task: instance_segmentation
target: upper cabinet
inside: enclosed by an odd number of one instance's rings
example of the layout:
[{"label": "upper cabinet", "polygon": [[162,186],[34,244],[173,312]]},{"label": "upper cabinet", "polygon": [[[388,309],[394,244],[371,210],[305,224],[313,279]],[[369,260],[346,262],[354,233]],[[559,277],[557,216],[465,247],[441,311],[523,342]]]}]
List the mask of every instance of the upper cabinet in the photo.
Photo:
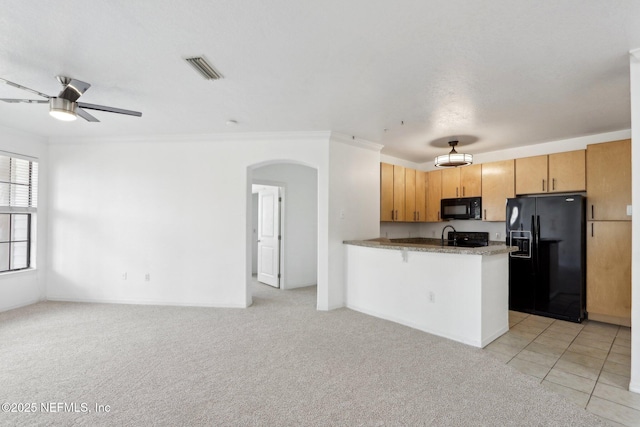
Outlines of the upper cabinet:
[{"label": "upper cabinet", "polygon": [[426,221],[426,172],[416,170],[386,163],[380,163],[380,221],[385,222],[422,222]]},{"label": "upper cabinet", "polygon": [[585,191],[585,149],[575,151],[517,159],[515,161],[515,191],[517,195],[526,194],[555,193],[560,192]]},{"label": "upper cabinet", "polygon": [[623,140],[611,142],[588,145],[586,155],[587,173],[586,180],[588,209],[587,214],[589,220],[632,220],[627,214],[627,206],[631,204],[631,140]]},{"label": "upper cabinet", "polygon": [[549,181],[550,187],[548,192],[563,192],[586,191],[586,149],[566,152],[548,155]]},{"label": "upper cabinet", "polygon": [[426,217],[426,221],[431,222],[436,222],[441,220],[440,213],[440,209],[442,194],[442,170],[433,171],[427,172],[427,192],[426,190],[427,198],[426,202],[427,208]]},{"label": "upper cabinet", "polygon": [[514,160],[506,160],[504,161],[492,162],[482,164],[482,196],[483,218],[486,221],[506,221],[506,199],[515,197],[515,167]]},{"label": "upper cabinet", "polygon": [[475,165],[465,166],[460,168],[460,177],[461,197],[480,197],[482,194],[482,165],[477,164]]},{"label": "upper cabinet", "polygon": [[415,201],[416,221],[421,222],[427,221],[426,210],[426,187],[427,173],[423,171],[415,171],[416,175],[415,194]]},{"label": "upper cabinet", "polygon": [[482,165],[473,165],[446,169],[442,169],[442,198],[478,197],[481,196],[481,171]]},{"label": "upper cabinet", "polygon": [[426,173],[422,171],[418,171],[410,168],[405,168],[405,207],[404,222],[422,222],[426,221]]},{"label": "upper cabinet", "polygon": [[382,163],[380,165],[380,200],[381,204],[380,221],[404,221],[405,203],[405,168],[401,166]]}]

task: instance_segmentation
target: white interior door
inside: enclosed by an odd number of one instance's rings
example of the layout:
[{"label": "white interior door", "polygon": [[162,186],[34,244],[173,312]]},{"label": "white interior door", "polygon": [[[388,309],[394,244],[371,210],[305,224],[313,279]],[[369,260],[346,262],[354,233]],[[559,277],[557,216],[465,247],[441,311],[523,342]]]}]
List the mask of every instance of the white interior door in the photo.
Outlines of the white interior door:
[{"label": "white interior door", "polygon": [[279,287],[280,244],[280,214],[279,191],[279,187],[265,187],[258,192],[258,202],[259,206],[258,213],[259,217],[258,230],[258,270],[257,277],[258,281],[275,287]]}]

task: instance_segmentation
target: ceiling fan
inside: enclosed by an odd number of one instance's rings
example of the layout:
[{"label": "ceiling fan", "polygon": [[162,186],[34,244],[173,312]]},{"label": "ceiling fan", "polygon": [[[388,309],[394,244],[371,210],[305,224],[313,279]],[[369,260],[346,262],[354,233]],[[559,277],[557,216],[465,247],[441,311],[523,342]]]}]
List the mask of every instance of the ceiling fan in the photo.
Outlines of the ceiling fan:
[{"label": "ceiling fan", "polygon": [[0,80],[8,85],[30,92],[41,97],[46,98],[46,100],[16,99],[0,98],[0,101],[11,103],[28,103],[41,104],[48,103],[50,115],[60,120],[67,121],[75,120],[79,116],[90,122],[99,122],[99,120],[84,110],[94,110],[142,117],[142,112],[134,111],[111,107],[86,103],[76,101],[92,86],[88,83],[84,82],[64,76],[55,76],[63,87],[62,91],[56,96],[51,96],[12,82],[2,78]]}]

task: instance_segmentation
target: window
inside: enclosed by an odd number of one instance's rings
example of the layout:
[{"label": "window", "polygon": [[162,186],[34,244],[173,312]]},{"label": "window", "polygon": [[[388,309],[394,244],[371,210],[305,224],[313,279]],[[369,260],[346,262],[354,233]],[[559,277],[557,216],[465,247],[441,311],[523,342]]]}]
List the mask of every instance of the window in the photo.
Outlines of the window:
[{"label": "window", "polygon": [[37,188],[38,166],[37,162],[4,155],[0,155],[0,272],[12,271],[30,268],[32,264],[32,226],[37,210]]}]

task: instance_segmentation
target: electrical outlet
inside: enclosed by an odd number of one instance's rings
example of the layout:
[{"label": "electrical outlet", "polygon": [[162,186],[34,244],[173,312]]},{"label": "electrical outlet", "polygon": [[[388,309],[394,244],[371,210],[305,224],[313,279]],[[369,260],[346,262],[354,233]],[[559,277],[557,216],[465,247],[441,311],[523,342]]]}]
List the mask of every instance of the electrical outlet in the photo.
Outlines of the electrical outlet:
[{"label": "electrical outlet", "polygon": [[500,238],[500,234],[501,233],[497,232],[495,234],[496,241],[497,239],[499,242]]},{"label": "electrical outlet", "polygon": [[429,302],[431,303],[435,303],[435,293],[432,291],[430,291],[429,294]]},{"label": "electrical outlet", "polygon": [[123,280],[127,280],[127,272],[123,272],[125,273],[122,273],[121,278]]}]

